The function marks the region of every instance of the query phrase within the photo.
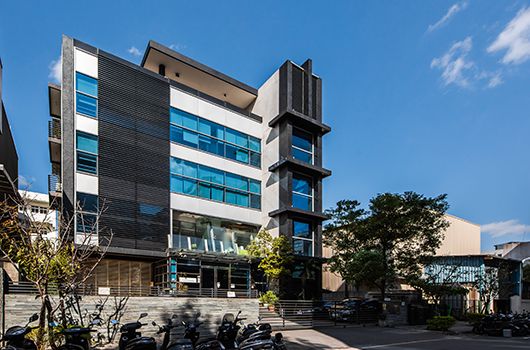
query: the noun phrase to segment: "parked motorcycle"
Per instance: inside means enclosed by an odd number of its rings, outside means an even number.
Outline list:
[[[76,326],[68,328],[63,329],[60,333],[64,335],[65,343],[59,347],[59,350],[90,350],[90,341],[92,332],[97,332],[92,327],[100,324],[102,320],[98,318],[91,321],[89,327],[82,327]]]
[[[35,321],[39,318],[38,314],[34,313],[28,320],[27,324],[24,326],[15,326],[8,328],[1,340],[7,342],[6,346],[2,349],[30,350],[36,350],[37,348],[35,343],[31,340],[26,338],[26,335],[30,333],[35,327],[30,327],[29,324]]]
[[[146,313],[141,313],[139,317],[136,322],[126,323],[120,327],[120,332],[121,334],[119,342],[119,350],[156,350],[156,342],[154,338],[150,337],[143,337],[139,331],[140,327],[147,325],[140,322],[141,319],[146,317],[149,315]]]
[[[209,338],[199,341],[200,337],[200,333],[198,330],[199,326],[203,324],[203,322],[199,322],[198,319],[201,315],[199,311],[195,316],[193,320],[185,322],[186,321],[182,321],[182,325],[185,327],[184,334],[184,339],[189,339],[192,343],[195,350],[223,350],[224,348],[220,342],[215,338]]]

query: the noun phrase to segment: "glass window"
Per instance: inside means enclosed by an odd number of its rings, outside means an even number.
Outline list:
[[[293,221],[293,236],[296,237],[300,237],[308,239],[313,239],[312,235],[311,226],[308,222]]]
[[[261,192],[261,182],[253,179],[250,179],[250,192],[258,194],[262,193]]]
[[[79,192],[77,192],[77,197],[78,209],[85,212],[93,212],[97,213],[98,211],[98,196],[96,195]]]
[[[223,171],[208,167],[207,166],[199,165],[199,176],[198,178],[205,181],[212,182],[223,185],[224,183],[224,173]]]
[[[199,183],[198,194],[198,196],[203,198],[210,199],[211,199],[211,185],[203,183]]]
[[[242,206],[248,207],[249,205],[249,195],[241,192],[228,189],[226,191],[226,202],[237,205]]]
[[[195,163],[176,158],[172,157],[170,159],[170,169],[171,173],[176,174],[182,175],[194,178],[197,178],[197,164]]]
[[[229,173],[226,173],[225,178],[225,182],[226,186],[234,188],[245,191],[248,191],[249,184],[248,183],[248,179],[238,175]]]
[[[248,148],[248,137],[247,135],[235,130],[228,128],[226,128],[226,136],[225,141],[230,142],[246,148]]]
[[[224,142],[218,140],[207,136],[201,135],[199,135],[199,149],[211,153],[224,157]]]
[[[195,148],[197,148],[198,144],[198,135],[196,132],[187,130],[182,128],[171,125],[170,130],[170,136],[172,141],[188,146]]]
[[[88,76],[78,72],[76,72],[76,89],[81,92],[92,96],[97,97],[98,93],[98,83],[97,79]]]
[[[220,125],[201,118],[199,118],[199,132],[215,137],[219,139],[224,139],[224,127]]]
[[[76,137],[77,149],[95,154],[98,154],[98,137],[95,135],[90,134],[82,132],[77,132]]]
[[[85,115],[92,117],[97,117],[97,99],[93,97],[79,93],[77,93],[76,96],[76,112]]]
[[[198,122],[197,117],[191,114],[175,108],[171,108],[170,111],[170,122],[177,125],[183,126],[190,129],[195,130],[197,130],[198,126]]]
[[[294,174],[292,181],[292,206],[296,208],[312,211],[313,209],[313,202],[311,180],[308,178],[304,177]]]
[[[249,151],[239,147],[230,144],[226,144],[226,156],[227,158],[235,160],[239,162],[248,164],[249,162]]]
[[[211,186],[211,199],[217,201],[223,202],[224,200],[224,191],[222,187],[215,186]]]
[[[313,256],[313,243],[311,240],[297,239],[293,239],[293,246],[294,254],[298,255],[307,256]]]
[[[89,233],[97,231],[96,225],[97,223],[97,215],[85,213],[80,213],[78,214],[77,215],[76,226],[77,232],[84,233]]]
[[[297,128],[293,128],[292,139],[292,154],[293,158],[300,160],[304,162],[312,164],[313,162],[313,136],[309,133],[304,131]]]
[[[250,152],[250,164],[257,167],[261,167],[261,155],[262,154],[251,151]]]
[[[183,193],[183,182],[181,177],[175,175],[171,175],[170,182],[170,186],[171,192],[179,193]]]
[[[257,209],[261,209],[261,196],[259,195],[254,194],[250,194],[250,207],[253,208]]]
[[[88,173],[93,174],[97,174],[97,156],[92,154],[86,153],[81,151],[77,151],[77,170],[79,171]]]
[[[250,136],[248,136],[249,140],[249,149],[256,152],[261,152],[261,143],[260,139]]]

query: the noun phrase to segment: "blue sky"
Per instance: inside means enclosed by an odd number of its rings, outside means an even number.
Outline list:
[[[60,55],[61,34],[67,34],[137,63],[148,40],[154,39],[257,88],[286,58],[301,63],[308,57],[313,59],[314,71],[323,78],[324,121],[334,129],[325,140],[324,163],[334,174],[325,181],[325,208],[342,198],[358,199],[365,204],[376,193],[413,190],[428,195],[447,193],[453,214],[483,225],[482,249],[492,249],[492,244],[510,240],[530,239],[530,164],[528,157],[530,146],[530,1],[333,1],[305,1],[283,1],[242,1],[162,1],[154,2],[116,1],[59,1],[53,2],[3,1],[0,13],[0,52],[4,65],[3,97],[17,144],[20,173],[33,190],[47,192],[46,176],[50,172],[47,141],[47,82],[53,80],[53,65]]]

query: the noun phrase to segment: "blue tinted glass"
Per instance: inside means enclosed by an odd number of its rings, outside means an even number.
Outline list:
[[[236,161],[248,164],[249,160],[249,158],[248,151],[238,147],[230,144],[225,144],[226,150],[226,157],[230,159],[236,160]]]
[[[310,152],[312,152],[312,135],[299,129],[295,128],[293,128],[292,141],[292,145]]]
[[[261,152],[261,146],[260,139],[250,136],[249,137],[249,148],[254,151],[259,152]]]
[[[312,241],[297,239],[293,239],[293,248],[295,255],[311,256],[313,255],[312,250]]]
[[[224,192],[223,188],[215,186],[212,186],[211,189],[211,198],[212,200],[221,201],[221,202],[224,201]]]
[[[174,175],[171,175],[170,186],[171,192],[179,193],[183,193],[183,182],[182,178]]]
[[[248,191],[248,179],[238,175],[229,173],[226,173],[225,178],[225,184],[226,186],[238,189],[245,191]]]
[[[97,117],[97,99],[94,98],[89,96],[78,93],[76,95],[76,112],[85,115],[93,117]]]
[[[175,174],[184,175],[190,177],[197,178],[197,164],[192,162],[187,161],[176,158],[171,157],[170,160],[170,169],[171,173]]]
[[[176,108],[171,108],[170,111],[170,122],[178,125],[182,125],[182,115],[179,110],[175,109]]]
[[[93,95],[91,96],[97,97],[98,93],[98,81],[95,79],[86,75],[76,72],[76,87],[77,91],[80,91],[86,94]]]
[[[249,198],[248,194],[243,193],[236,191],[228,190],[227,188],[226,193],[226,202],[232,204],[238,205],[240,206],[244,206],[248,207],[249,205]]]
[[[259,195],[251,194],[250,197],[250,207],[253,208],[257,209],[261,209],[261,196]]]
[[[204,133],[220,139],[224,139],[224,127],[220,125],[201,118],[199,118],[199,128],[198,130],[202,133]]]
[[[197,180],[183,179],[183,182],[182,193],[190,195],[197,195]]]
[[[225,140],[232,143],[245,147],[248,147],[248,136],[242,133],[232,129],[228,128],[226,128],[225,134],[226,132]]]
[[[306,197],[306,196],[293,193],[292,196],[292,205],[293,207],[305,210],[312,210],[312,198],[310,197]]]
[[[93,135],[81,132],[77,132],[77,136],[76,141],[77,145],[77,149],[80,150],[96,154],[98,154],[98,137],[95,135]]]
[[[208,167],[201,165],[199,165],[199,169],[198,178],[205,181],[212,182],[223,185],[224,183],[224,172],[219,170]]]
[[[292,183],[293,188],[293,192],[297,192],[309,195],[311,195],[311,187],[309,179],[293,176],[293,185]]]
[[[251,151],[250,152],[250,164],[257,167],[261,167],[261,155],[262,154]]]
[[[301,237],[310,239],[312,238],[312,234],[310,228],[310,224],[305,222],[295,221],[293,221],[293,235],[297,237]]]
[[[97,216],[98,215],[82,213],[84,214],[79,214],[77,215],[76,226],[77,232],[88,233],[94,232],[97,228],[96,227],[97,220]]]
[[[193,115],[186,113],[185,112],[182,116],[182,118],[183,126],[191,129],[196,130],[198,129],[198,124],[197,117]]]
[[[261,192],[261,182],[256,180],[250,179],[250,192],[258,194],[262,193]]]
[[[293,148],[292,151],[293,158],[300,160],[307,163],[312,164],[312,154],[295,148]]]
[[[211,187],[209,184],[199,183],[198,194],[198,196],[203,198],[210,199],[211,197]]]
[[[207,136],[201,135],[199,135],[199,149],[211,153],[224,157],[224,142],[217,140]]]
[[[198,144],[198,134],[192,131],[187,130],[174,126],[170,126],[170,135],[171,141],[175,142],[195,148],[197,148]]]
[[[76,194],[77,198],[77,202],[80,210],[86,212],[98,212],[98,196],[96,195],[83,193],[81,192],[77,192]]]
[[[91,173],[92,174],[97,174],[97,156],[92,154],[86,153],[81,151],[77,151],[77,170],[83,172]]]

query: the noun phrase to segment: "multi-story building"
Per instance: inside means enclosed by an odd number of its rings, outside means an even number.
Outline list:
[[[62,43],[62,80],[60,86],[50,85],[50,154],[52,165],[50,194],[61,209],[62,215],[76,215],[77,235],[83,237],[84,228],[92,225],[96,212],[106,206],[98,221],[100,231],[104,227],[113,231],[113,237],[105,261],[100,265],[92,283],[98,286],[161,287],[169,292],[200,292],[205,290],[214,295],[249,295],[259,281],[246,254],[246,247],[260,229],[267,229],[274,237],[281,234],[288,237],[297,255],[291,277],[282,282],[283,291],[294,297],[311,297],[319,293],[321,282],[321,225],[325,217],[322,211],[322,179],[331,173],[322,167],[322,137],[331,130],[322,122],[321,79],[312,72],[312,61],[308,60],[300,66],[288,60],[259,88],[252,87],[153,41],[149,42],[139,66],[97,48],[65,36]]]
[[[0,58],[0,200],[4,200],[17,195],[18,181],[18,158],[14,141],[9,124],[6,111],[2,99],[2,74],[3,66]]]
[[[51,208],[49,204],[49,195],[47,194],[35,192],[27,190],[20,190],[19,193],[20,197],[27,207],[21,211],[21,219],[31,221],[35,223],[41,223],[40,227],[49,239],[57,239],[57,234],[58,220],[57,211]]]

